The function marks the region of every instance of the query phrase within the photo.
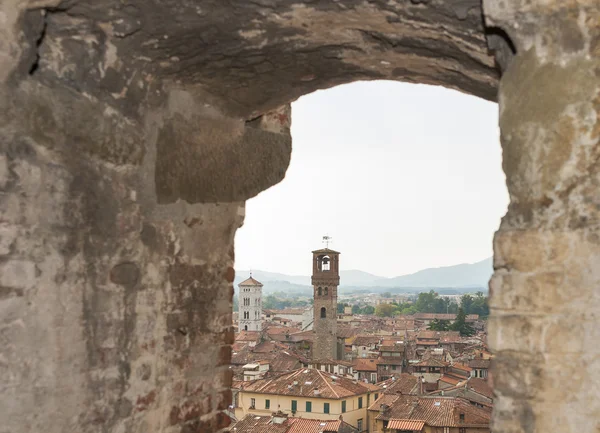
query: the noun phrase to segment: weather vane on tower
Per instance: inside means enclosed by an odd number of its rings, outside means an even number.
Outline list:
[[[324,235],[322,238],[322,242],[326,244],[326,248],[328,248],[329,244],[333,242],[332,237],[328,235]]]

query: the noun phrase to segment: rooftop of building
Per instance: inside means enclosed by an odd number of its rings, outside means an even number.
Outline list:
[[[385,400],[379,399],[370,406],[367,410],[380,412],[375,419],[384,420],[415,420],[422,421],[427,425],[434,427],[474,427],[479,426],[488,427],[491,417],[491,411],[474,406],[464,399],[459,397],[431,396],[420,396],[401,394],[403,395],[387,395]],[[381,403],[388,405],[382,408]]]
[[[238,286],[242,286],[247,287],[245,286],[259,287],[263,287],[263,284],[258,281],[252,277],[250,276],[249,278],[245,280],[238,284]]]
[[[272,416],[258,416],[251,414],[248,415],[241,420],[233,424],[229,427],[229,431],[239,433],[354,433],[358,431],[349,424],[341,420],[322,420],[299,418],[289,417],[285,414],[274,413]]]
[[[370,391],[370,387],[365,384],[354,380],[328,373],[315,369],[301,368],[289,373],[270,378],[250,382],[243,387],[244,391],[257,393],[305,397],[339,399],[364,394]]]
[[[324,249],[320,249],[312,251],[313,254],[341,254],[340,252],[327,248],[322,248]]]

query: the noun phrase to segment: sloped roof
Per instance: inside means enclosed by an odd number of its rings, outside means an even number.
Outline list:
[[[228,430],[233,431],[234,427],[237,433],[354,433],[358,431],[349,424],[341,420],[324,420],[288,417],[280,424],[273,423],[273,416],[257,416],[253,414],[249,414],[237,423],[231,425]]]
[[[368,388],[361,383],[339,376],[326,373],[316,369],[306,369],[302,368],[294,371],[271,378],[253,381],[243,388],[247,391],[264,394],[272,394],[305,397],[339,399],[363,394],[368,392]],[[318,395],[315,395],[315,390],[319,391]]]
[[[488,383],[488,382],[480,378],[471,377],[467,382],[466,386],[479,394],[489,398],[494,398],[493,390]]]
[[[270,416],[256,416],[252,414],[248,414],[247,416],[230,426],[230,431],[233,431],[234,427],[238,433],[287,433],[289,429],[287,421],[283,424],[273,424]]]
[[[421,431],[425,425],[424,421],[413,420],[397,419],[389,419],[388,429],[406,430],[415,431]]]
[[[247,341],[258,341],[260,338],[260,332],[258,331],[240,331],[236,337],[235,340],[236,342]]]
[[[440,381],[453,385],[453,386],[458,384],[465,379],[460,379],[453,376],[447,375],[443,375],[437,380]]]
[[[326,433],[333,432],[337,433],[340,429],[342,422],[341,420],[319,420],[300,418],[293,418],[290,428],[287,433]]]
[[[418,379],[417,377],[407,373],[403,373],[398,376],[395,376],[383,382],[377,384],[379,387],[384,388],[384,394],[416,394],[418,389]]]
[[[377,370],[377,360],[372,358],[357,358],[354,362],[354,369],[358,371],[365,371],[376,372]]]
[[[434,427],[462,427],[477,426],[486,427],[490,424],[491,414],[489,410],[483,409],[470,404],[467,400],[455,397],[435,396],[427,396],[397,395],[391,403],[389,410],[379,414],[376,418],[386,420],[395,419],[418,420],[423,421],[428,425]],[[379,399],[376,405],[372,405],[368,410],[379,410]],[[464,420],[459,419],[461,414],[463,414]]]
[[[455,369],[461,370],[465,372],[471,372],[472,370],[472,368],[466,365],[458,363],[457,364],[456,362],[452,364],[452,368]]]
[[[470,368],[481,369],[489,369],[491,362],[489,359],[483,359],[477,358],[469,361],[469,366]]]
[[[354,345],[359,346],[363,346],[376,345],[380,343],[381,339],[381,337],[376,335],[357,335],[352,343]]]
[[[320,249],[312,251],[313,254],[342,254],[339,252],[335,251],[328,248],[323,248],[325,249]]]
[[[238,284],[238,286],[258,286],[263,287],[263,284],[258,281],[252,277],[249,277],[249,278]]]

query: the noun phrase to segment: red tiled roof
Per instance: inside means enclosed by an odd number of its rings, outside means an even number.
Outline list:
[[[251,277],[238,284],[240,285],[237,286],[258,286],[262,287],[263,285],[263,284]]]
[[[476,378],[472,377],[468,381],[466,386],[479,394],[489,398],[494,398],[493,389],[489,386],[488,382],[480,378]]]
[[[367,371],[376,372],[377,370],[377,360],[376,360],[372,358],[364,359],[366,358],[357,358],[354,362],[354,369],[358,371]]]
[[[229,431],[235,431],[239,433],[337,433],[343,431],[357,431],[343,420],[322,420],[299,418],[284,418],[282,423],[278,424],[273,422],[273,416],[257,416],[253,414],[249,414],[241,420],[229,427]]]
[[[368,388],[363,384],[344,377],[329,374],[316,369],[299,369],[289,373],[280,375],[276,377],[257,380],[244,385],[244,389],[249,392],[265,394],[272,394],[294,396],[315,397],[315,390],[318,390],[318,397],[337,399],[364,394],[368,392]]]
[[[436,346],[439,344],[439,340],[437,341],[417,341],[417,344],[420,346]]]
[[[313,433],[338,432],[342,424],[342,420],[333,420],[335,421],[327,420],[319,420],[300,418],[293,418],[292,420],[291,426],[287,433]]]
[[[476,369],[489,369],[491,361],[488,359],[481,359],[477,358],[469,361],[469,367]]]
[[[472,368],[463,364],[458,363],[454,363],[453,365],[452,363],[452,368],[468,372],[472,371]]]
[[[379,414],[376,418],[385,420],[396,419],[422,420],[427,425],[434,427],[487,427],[490,421],[491,415],[490,411],[471,405],[467,400],[455,397],[430,396],[397,395],[390,405],[389,410]],[[368,410],[380,410],[380,403],[378,399],[377,404],[372,405]]]
[[[421,431],[425,425],[424,421],[413,420],[397,419],[390,419],[388,425],[388,429],[406,430],[415,431]]]
[[[380,343],[381,339],[381,337],[373,335],[357,335],[354,340],[352,344],[356,346],[365,346],[376,345]]]
[[[410,374],[403,373],[398,376],[395,376],[383,382],[377,384],[379,387],[384,389],[384,394],[416,394],[418,389],[418,378]]]
[[[444,375],[438,380],[440,381],[451,384],[452,385],[457,385],[461,380],[454,377],[452,376]]]
[[[236,337],[235,341],[237,342],[242,341],[257,341],[260,337],[260,332],[258,331],[241,331]]]

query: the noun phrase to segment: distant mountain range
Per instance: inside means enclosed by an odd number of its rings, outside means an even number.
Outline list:
[[[492,259],[491,257],[476,263],[470,264],[461,264],[450,266],[424,269],[415,273],[389,278],[382,277],[358,270],[340,271],[340,293],[362,290],[366,290],[374,292],[416,292],[432,288],[459,293],[479,289],[487,291],[488,282],[493,272]],[[263,283],[265,293],[280,291],[303,294],[308,291],[310,293],[310,276],[291,275],[257,270],[253,270],[252,274],[254,278]],[[235,281],[236,291],[238,284],[249,276],[249,271],[237,270]]]

